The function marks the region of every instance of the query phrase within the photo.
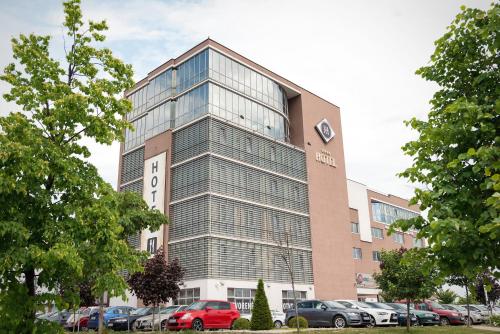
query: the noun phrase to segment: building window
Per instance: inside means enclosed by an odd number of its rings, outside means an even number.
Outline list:
[[[181,289],[179,293],[178,301],[177,301],[179,305],[189,305],[194,302],[199,300],[200,298],[200,288],[190,288],[188,289]]]
[[[376,228],[372,227],[372,235],[373,237],[378,239],[382,239],[384,238],[383,234],[383,230],[379,228]]]
[[[147,251],[152,254],[154,254],[156,252],[157,248],[157,237],[152,237],[154,238],[149,238],[147,241]]]
[[[356,259],[362,259],[362,252],[361,248],[356,248],[355,246],[353,249],[353,258]]]
[[[423,247],[423,240],[419,238],[413,237],[413,243],[414,247],[418,247],[419,248]]]
[[[277,193],[277,181],[275,180],[271,180],[271,194],[276,195]]]
[[[375,201],[371,201],[372,211],[372,217],[375,221],[387,224],[391,224],[398,220],[405,220],[413,218],[418,216],[418,213],[413,212],[408,210],[384,203]]]
[[[404,237],[402,233],[394,233],[393,235],[393,239],[396,243],[403,244],[404,244]]]
[[[220,130],[220,140],[221,144],[226,144],[227,142],[227,138],[226,129],[221,127]]]
[[[294,306],[293,290],[282,290],[282,306],[283,312],[285,312],[289,309],[293,308]],[[299,291],[295,290],[295,296],[297,301],[306,300],[307,296],[306,291]]]
[[[240,313],[246,314],[250,314],[253,306],[253,300],[256,293],[256,289],[232,288],[227,289],[228,302],[234,302],[236,306]]]
[[[355,234],[359,234],[359,224],[357,223],[351,223],[351,232]]]
[[[250,137],[247,137],[246,140],[246,152],[248,153],[252,153],[252,141]]]
[[[270,150],[270,160],[272,161],[276,161],[276,149],[273,145]]]
[[[373,251],[372,253],[373,261],[381,261],[380,252],[378,251]]]

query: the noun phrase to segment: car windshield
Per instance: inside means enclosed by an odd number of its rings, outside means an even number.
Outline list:
[[[352,303],[358,306],[358,307],[365,308],[371,308],[371,306],[363,302],[362,302],[356,301],[358,302],[354,302]]]
[[[487,307],[483,305],[475,305],[473,306],[482,311],[489,311]]]
[[[367,305],[377,308],[389,310],[394,310],[394,308],[388,305],[376,302],[366,302]]]
[[[323,302],[329,307],[332,308],[336,308],[345,309],[346,307],[340,303],[335,301],[327,301]]]
[[[148,307],[143,307],[145,308],[140,308],[136,309],[129,314],[133,315],[147,315],[148,311],[149,313],[150,308]]]
[[[439,309],[446,310],[446,308],[442,305],[436,302],[431,302],[431,305],[433,309]]]
[[[444,304],[442,305],[445,309],[450,310],[456,311],[455,310],[455,308],[453,306]]]
[[[193,303],[186,308],[186,310],[200,310],[204,309],[207,302],[202,302],[198,301]]]
[[[467,312],[467,309],[462,306],[458,305],[450,305],[452,308],[458,311],[465,312]]]
[[[179,306],[171,306],[164,308],[159,312],[162,314],[171,313],[175,311],[178,307]]]

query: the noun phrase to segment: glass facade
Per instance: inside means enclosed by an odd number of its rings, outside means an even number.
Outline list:
[[[413,218],[418,216],[417,213],[388,204],[375,201],[371,201],[372,211],[372,216],[373,220],[383,223],[387,224],[391,224],[398,220],[403,219],[408,219]]]
[[[125,151],[130,150],[144,143],[144,140],[152,137],[168,129],[174,129],[208,113],[212,114],[251,130],[280,141],[288,141],[288,109],[286,93],[278,84],[253,70],[238,63],[211,49],[206,49],[182,63],[175,69],[169,69],[155,77],[147,84],[128,96],[133,106],[132,111],[127,114],[126,118],[132,122],[134,129],[125,131]],[[271,158],[276,157],[271,150]],[[200,86],[195,85],[205,83]]]
[[[256,289],[234,288],[227,288],[227,301],[235,303],[236,306],[240,313],[245,314],[250,314],[253,307],[253,300],[256,293]]]
[[[293,290],[282,290],[282,308],[283,312],[285,312],[290,309],[294,307],[294,305]],[[297,301],[305,300],[307,299],[307,295],[306,291],[299,291],[295,290],[295,296]]]

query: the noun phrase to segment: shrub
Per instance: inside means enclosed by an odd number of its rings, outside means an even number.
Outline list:
[[[250,329],[250,321],[247,319],[243,318],[239,318],[234,321],[233,328],[231,329],[238,330],[246,330]]]
[[[273,328],[273,324],[272,317],[266,295],[265,296],[264,285],[262,279],[259,279],[256,293],[253,305],[252,311],[252,315],[250,323],[250,328],[253,330],[268,330]]]
[[[491,325],[496,327],[500,327],[500,315],[492,315],[489,320]]]
[[[304,317],[300,316],[298,318],[300,328],[308,328],[308,323],[306,319]],[[293,317],[295,318],[291,318],[288,322],[288,327],[291,328],[297,328],[296,321],[297,318]]]

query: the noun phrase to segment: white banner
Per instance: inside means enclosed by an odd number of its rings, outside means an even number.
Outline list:
[[[144,188],[143,197],[150,208],[157,209],[163,213],[164,213],[164,206],[166,166],[166,154],[165,152],[145,160],[144,179]]]

